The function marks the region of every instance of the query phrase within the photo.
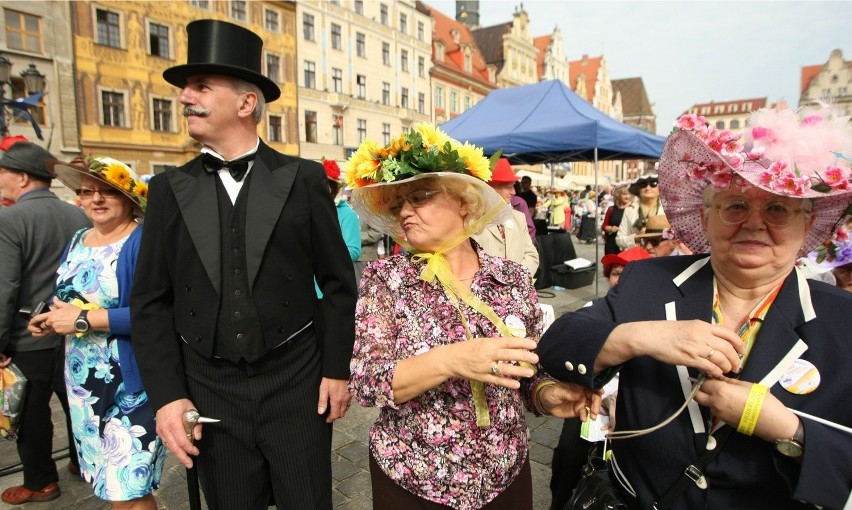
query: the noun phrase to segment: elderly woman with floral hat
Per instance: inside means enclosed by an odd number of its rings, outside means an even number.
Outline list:
[[[611,433],[614,465],[629,508],[747,508],[751,509],[848,508],[852,501],[852,407],[841,404],[852,392],[852,352],[849,348],[849,332],[852,328],[852,296],[824,283],[805,279],[794,266],[798,257],[825,242],[852,201],[852,124],[829,107],[808,107],[797,112],[781,109],[754,111],[744,134],[717,130],[695,115],[682,117],[666,143],[660,163],[660,186],[668,217],[677,236],[698,255],[652,259],[624,270],[618,286],[600,303],[559,318],[543,337],[538,350],[543,366],[554,376],[597,389],[620,369],[617,430]]]
[[[96,496],[111,502],[115,509],[156,509],[157,505],[152,493],[159,483],[166,451],[155,431],[154,414],[143,388],[130,342],[130,292],[142,229],[141,220],[147,205],[147,187],[127,165],[107,157],[85,157],[66,163],[52,160],[49,164],[54,175],[78,195],[81,205],[94,228],[80,230],[73,237],[58,268],[54,300],[50,311],[33,317],[29,327],[34,336],[53,334],[67,335],[65,377],[71,413],[72,428],[79,456],[81,476],[93,485]]]
[[[531,480],[524,409],[565,417],[584,416],[599,409],[599,395],[573,385],[559,384],[535,369],[539,357],[533,352],[543,325],[529,273],[518,263],[488,255],[470,236],[492,223],[501,223],[512,209],[490,185],[491,164],[478,147],[458,143],[430,125],[420,124],[383,147],[367,139],[346,164],[346,181],[352,189],[352,206],[372,225],[390,234],[414,256],[399,255],[371,262],[363,273],[356,313],[356,341],[351,366],[350,388],[362,406],[377,406],[382,411],[370,431],[370,461],[374,508],[479,508],[532,509]]]

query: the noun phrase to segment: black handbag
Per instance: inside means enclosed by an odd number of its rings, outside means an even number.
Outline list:
[[[625,503],[622,490],[618,484],[613,478],[609,461],[597,455],[597,449],[593,449],[582,471],[582,476],[574,490],[570,499],[563,510],[627,510],[629,506]]]

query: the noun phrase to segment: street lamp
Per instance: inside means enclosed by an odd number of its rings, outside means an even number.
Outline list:
[[[0,135],[7,136],[9,133],[6,117],[5,88],[6,85],[12,86],[11,75],[12,62],[5,55],[0,54]],[[46,82],[45,75],[39,72],[34,64],[29,64],[29,68],[19,74],[24,80],[26,91],[30,94],[37,94],[44,91]]]

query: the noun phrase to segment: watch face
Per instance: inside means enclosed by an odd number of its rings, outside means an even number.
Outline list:
[[[84,319],[80,318],[75,321],[75,329],[79,332],[86,332],[89,328],[89,323]]]
[[[797,442],[793,440],[778,440],[775,445],[776,449],[782,454],[789,457],[800,457],[803,453],[803,449],[802,445]]]

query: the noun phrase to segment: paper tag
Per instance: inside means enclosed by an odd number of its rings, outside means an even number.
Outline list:
[[[518,317],[514,315],[509,315],[504,321],[510,332],[514,337],[522,338],[526,337],[526,330],[524,322]]]
[[[606,437],[607,431],[603,430],[604,426],[608,425],[610,420],[609,416],[599,414],[595,420],[589,419],[582,423],[580,433],[580,437],[590,442],[596,442],[603,441]]]

